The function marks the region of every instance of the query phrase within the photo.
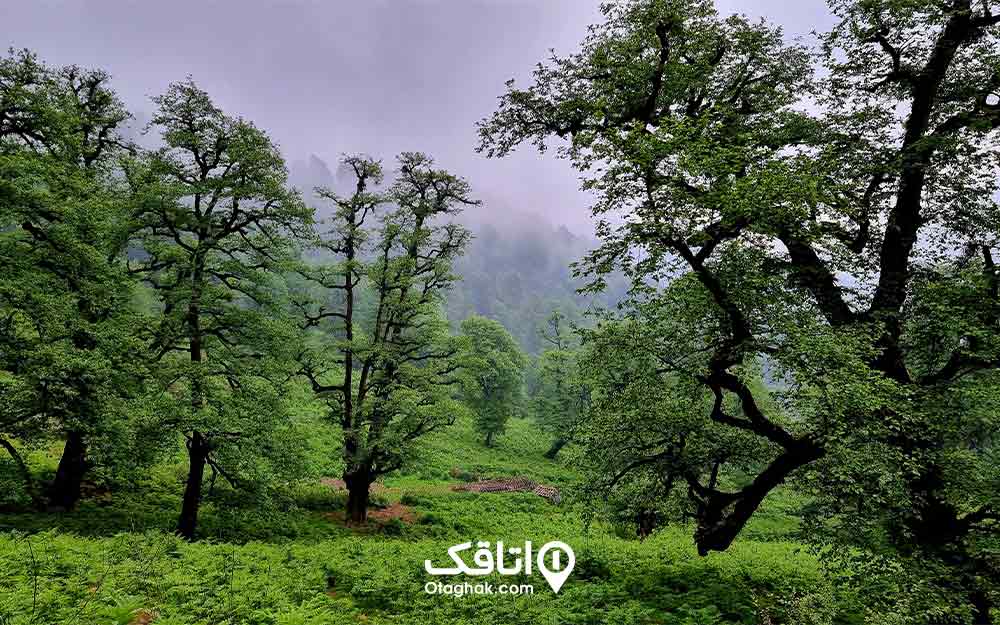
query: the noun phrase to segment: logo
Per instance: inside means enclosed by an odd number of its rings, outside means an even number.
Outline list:
[[[526,541],[523,547],[518,546],[505,548],[503,541],[498,541],[493,550],[489,541],[479,541],[475,543],[476,549],[472,556],[473,567],[463,559],[462,553],[473,548],[473,542],[460,543],[449,548],[447,552],[455,566],[435,567],[431,560],[425,560],[425,569],[428,574],[438,576],[464,575],[474,577],[486,576],[495,572],[506,577],[523,573],[528,576],[532,575],[533,567],[543,576],[554,592],[558,593],[575,566],[575,554],[572,548],[560,541],[552,541],[545,544],[533,555],[531,541]],[[453,594],[460,595],[469,592],[480,594],[494,594],[493,584],[462,585],[458,586],[429,582],[424,587],[428,593]],[[499,594],[531,594],[534,588],[529,585],[500,585]],[[457,588],[464,589],[456,592]]]

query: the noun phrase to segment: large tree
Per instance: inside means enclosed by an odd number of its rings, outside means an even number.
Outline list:
[[[469,340],[471,357],[465,369],[466,376],[465,397],[475,413],[475,427],[484,437],[484,443],[488,448],[494,445],[496,436],[503,433],[511,416],[522,402],[524,372],[528,361],[513,336],[497,321],[473,314],[461,323],[462,334]]]
[[[993,406],[1000,349],[994,334],[1000,311],[994,255],[999,233],[996,191],[1000,19],[987,1],[836,1],[830,4],[840,23],[823,37],[817,64],[801,46],[786,45],[777,29],[739,17],[719,18],[708,1],[637,0],[608,4],[605,24],[591,33],[578,53],[541,65],[527,89],[511,84],[494,116],[482,124],[483,150],[501,156],[526,140],[543,147],[550,136],[567,138],[561,152],[587,173],[603,245],[587,259],[598,288],[601,275],[619,266],[634,279],[634,319],[665,334],[649,345],[666,381],[684,375],[709,399],[704,415],[720,431],[739,430],[767,443],[764,459],[738,466],[740,455],[705,464],[686,461],[686,440],[676,428],[635,451],[631,461],[679,472],[698,522],[695,538],[700,553],[727,548],[769,493],[791,476],[814,477],[842,539],[878,552],[886,549],[955,603],[920,608],[949,610],[986,622],[1000,576],[987,554],[997,528],[995,412],[970,406]],[[766,410],[745,369],[759,361],[784,385],[781,411]],[[665,280],[684,276],[684,288],[656,288]],[[746,481],[723,479],[741,469],[751,472]],[[915,593],[917,604],[940,594]]]
[[[136,241],[142,252],[133,268],[154,291],[160,303],[161,315],[149,341],[166,389],[178,397],[179,404],[167,423],[185,436],[189,467],[178,525],[179,534],[191,539],[195,534],[206,466],[238,484],[237,470],[225,459],[250,472],[275,448],[268,441],[283,425],[272,357],[291,336],[268,307],[277,291],[276,270],[295,256],[295,239],[306,231],[312,214],[288,183],[284,159],[266,134],[246,120],[226,115],[190,80],[174,84],[155,101],[159,108],[152,119],[152,127],[159,130],[164,146],[133,162],[127,173],[136,197]]]
[[[291,300],[305,328],[315,328],[300,352],[301,371],[318,397],[328,404],[330,420],[340,426],[343,436],[342,458],[348,494],[348,517],[353,524],[366,521],[370,486],[377,478],[399,468],[415,439],[453,422],[462,405],[453,398],[461,354],[461,342],[451,336],[441,308],[443,295],[455,280],[451,267],[469,241],[469,231],[449,221],[463,206],[474,204],[467,181],[433,166],[433,160],[421,153],[401,153],[396,178],[389,189],[378,189],[384,178],[381,163],[366,156],[346,156],[342,166],[353,175],[353,188],[345,195],[326,188],[317,191],[333,205],[333,214],[317,241],[320,258],[300,271],[317,293],[302,288]]]
[[[93,464],[92,451],[109,454],[116,434],[123,432],[124,403],[139,393],[144,371],[134,338],[138,317],[129,305],[133,284],[124,269],[124,247],[129,228],[127,192],[117,175],[116,163],[125,146],[119,134],[129,115],[111,89],[105,72],[72,66],[52,68],[39,61],[31,52],[12,52],[0,61],[0,265],[0,366],[6,374],[1,376],[0,432],[29,440],[47,433],[66,440],[47,502],[57,508],[70,509],[79,500],[84,475]],[[17,460],[26,479],[31,477],[9,440],[0,441]]]

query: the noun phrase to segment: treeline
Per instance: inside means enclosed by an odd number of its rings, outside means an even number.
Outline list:
[[[260,129],[222,112],[191,82],[175,84],[159,98],[151,126],[163,145],[147,151],[126,142],[118,130],[128,116],[100,72],[46,67],[28,53],[13,53],[0,64],[0,260],[0,432],[38,505],[72,506],[83,475],[94,466],[137,466],[146,453],[184,441],[190,471],[178,530],[193,535],[205,470],[241,486],[294,469],[295,433],[283,398],[287,383],[303,378],[343,437],[341,454],[352,519],[363,520],[370,481],[399,466],[412,442],[473,407],[485,443],[492,443],[519,402],[547,424],[557,456],[566,441],[588,476],[581,493],[595,511],[608,504],[632,515],[641,535],[665,521],[690,520],[698,553],[727,550],[773,495],[795,487],[801,506],[802,535],[835,575],[864,599],[870,623],[989,623],[1000,600],[1000,459],[996,442],[1000,426],[1000,294],[997,159],[1000,149],[1000,18],[990,2],[832,2],[836,23],[814,46],[789,41],[768,22],[718,14],[711,0],[623,0],[603,5],[604,20],[573,53],[540,63],[527,86],[511,81],[494,114],[480,122],[481,153],[501,158],[525,143],[555,150],[578,168],[593,196],[599,243],[578,265],[588,293],[603,293],[618,275],[629,285],[622,305],[564,333],[575,313],[552,316],[537,339],[541,357],[531,368],[499,322],[472,319],[456,334],[445,317],[447,291],[470,240],[456,213],[476,201],[468,184],[420,154],[401,154],[390,174],[368,156],[347,157],[340,169],[347,184],[315,193],[331,221],[326,227],[290,185],[281,155]],[[530,332],[495,305],[544,272],[547,256],[530,240],[510,243],[521,262],[502,284],[454,304],[460,311],[489,310],[526,340]],[[12,440],[66,442],[53,483],[41,492]],[[480,256],[505,248],[486,234]]]
[[[347,155],[341,164],[351,182],[346,192],[318,187],[310,198],[323,206],[324,220],[290,183],[284,158],[266,133],[249,121],[225,113],[191,80],[173,84],[158,98],[147,131],[158,140],[155,148],[143,148],[128,139],[130,116],[102,71],[47,66],[29,51],[11,52],[0,63],[0,173],[0,443],[18,466],[26,492],[38,509],[69,510],[79,502],[84,482],[98,470],[111,481],[137,474],[182,442],[188,468],[176,531],[195,538],[204,485],[222,479],[235,488],[252,490],[302,477],[301,437],[288,396],[294,386],[309,388],[341,434],[340,453],[351,521],[365,521],[373,480],[398,468],[414,440],[449,424],[475,406],[484,440],[491,443],[509,416],[509,399],[520,391],[526,357],[500,323],[473,317],[454,334],[444,313],[444,294],[455,281],[454,262],[468,247],[470,232],[452,219],[466,206],[477,204],[469,184],[419,153],[401,153],[388,173],[377,158]],[[52,481],[40,485],[18,449],[62,441],[62,455]]]

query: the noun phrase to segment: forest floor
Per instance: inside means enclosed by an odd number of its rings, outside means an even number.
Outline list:
[[[404,472],[376,488],[369,524],[350,528],[343,520],[344,493],[333,483],[316,480],[289,488],[283,497],[265,506],[221,487],[205,502],[200,521],[201,540],[189,544],[172,535],[184,467],[182,461],[160,465],[132,489],[83,501],[77,511],[59,515],[12,511],[0,514],[0,625],[151,625],[322,625],[343,623],[445,625],[668,624],[672,625],[858,623],[854,600],[833,585],[815,558],[796,541],[795,497],[775,497],[727,552],[698,557],[688,527],[671,525],[640,542],[629,529],[586,517],[571,495],[579,476],[562,462],[543,459],[549,441],[527,420],[515,420],[495,448],[483,448],[470,424],[462,422],[427,439]],[[553,539],[568,543],[576,553],[576,567],[559,593],[553,593],[540,576],[517,575],[516,582],[533,584],[534,594],[449,596],[425,592],[425,583],[439,580],[424,572],[424,559],[445,564],[450,545],[479,540],[542,544]],[[455,491],[456,476],[525,477],[563,490],[564,500],[559,506],[533,493],[482,493]],[[494,574],[477,580],[497,584],[511,580]]]

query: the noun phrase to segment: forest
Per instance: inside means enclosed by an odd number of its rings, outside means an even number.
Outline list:
[[[0,625],[436,624],[795,625],[987,624],[1000,622],[1000,289],[1000,132],[1000,9],[989,0],[829,0],[833,26],[810,39],[790,37],[774,22],[721,11],[711,0],[615,0],[602,5],[599,24],[578,33],[576,49],[541,58],[528,79],[498,85],[493,109],[482,110],[469,156],[500,164],[518,151],[569,163],[592,200],[593,239],[544,218],[545,207],[496,206],[489,219],[475,178],[425,152],[345,153],[337,163],[292,161],[265,128],[223,106],[194,78],[180,76],[148,101],[149,112],[129,109],[107,69],[51,62],[29,47],[9,49],[0,64]],[[508,581],[511,593],[477,590]],[[456,553],[475,548],[474,568]]]

